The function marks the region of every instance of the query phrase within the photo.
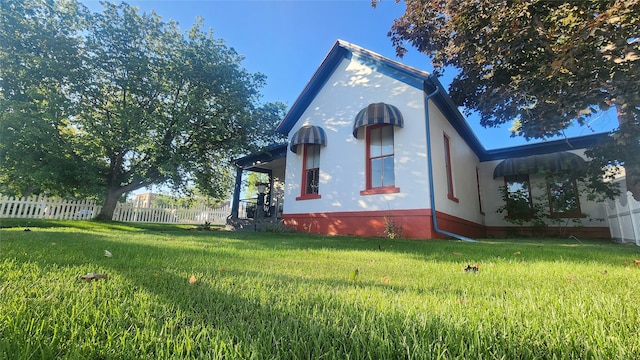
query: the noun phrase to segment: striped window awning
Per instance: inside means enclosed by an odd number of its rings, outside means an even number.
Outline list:
[[[404,121],[401,112],[395,106],[383,103],[372,103],[360,111],[356,116],[353,128],[353,136],[357,138],[358,129],[365,126],[377,124],[391,124],[400,127],[404,127]]]
[[[557,152],[548,154],[534,155],[525,157],[506,159],[501,162],[495,167],[493,175],[494,179],[499,177],[524,174],[534,174],[544,171],[552,173],[570,169],[581,169],[585,166],[586,162],[581,156],[568,152]]]
[[[290,150],[295,153],[297,152],[297,144],[317,144],[321,145],[326,146],[327,140],[326,133],[320,126],[305,125],[298,130],[293,136],[290,142]]]

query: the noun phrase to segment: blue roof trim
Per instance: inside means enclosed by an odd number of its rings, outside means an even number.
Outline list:
[[[479,140],[470,126],[451,99],[443,86],[436,77],[430,75],[429,80],[425,82],[425,93],[429,94],[436,90],[436,88],[440,90],[430,99],[435,103],[451,124],[471,148],[478,158],[482,158],[482,157],[486,150]],[[427,87],[433,87],[430,89]]]
[[[253,153],[243,157],[235,159],[234,162],[236,165],[238,167],[246,169],[252,168],[261,163],[266,163],[277,159],[286,157],[288,144],[286,143],[283,144],[278,143],[270,145],[263,150],[259,152]]]
[[[347,50],[340,46],[339,40],[332,48],[303,90],[287,113],[282,121],[278,126],[275,131],[284,135],[288,135],[290,131],[316,95],[324,85],[335,69],[340,60],[348,54]]]
[[[440,88],[438,92],[432,99],[451,124],[467,143],[478,157],[481,162],[536,155],[587,148],[605,139],[610,133],[599,133],[576,137],[554,140],[503,148],[487,150],[483,146],[466,120],[448,95],[442,84],[435,77],[431,76],[425,84],[425,93],[432,93],[436,88]],[[434,88],[428,90],[429,85]]]
[[[431,75],[427,72],[416,69],[384,57],[376,53],[342,40],[338,40],[323,61],[281,122],[276,129],[276,132],[286,135],[288,134],[332,74],[341,60],[353,56],[359,57],[380,67],[379,71],[383,72],[387,69],[394,72],[395,78],[417,88],[422,88],[422,84]]]
[[[359,57],[380,67],[378,70],[383,72],[392,71],[395,78],[415,87],[422,88],[425,94],[429,94],[439,87],[439,91],[431,99],[438,107],[456,130],[464,139],[481,162],[555,152],[586,148],[598,143],[608,136],[608,133],[600,133],[577,137],[523,145],[498,149],[486,150],[464,117],[460,112],[438,79],[427,72],[411,67],[390,59],[371,51],[342,40],[338,39],[277,128],[276,132],[287,135],[299,119],[332,74],[342,59],[354,56]]]
[[[609,136],[609,133],[598,133],[582,136],[548,141],[498,149],[486,150],[479,161],[485,161],[500,160],[510,158],[546,154],[556,152],[567,151],[588,148],[602,141]]]

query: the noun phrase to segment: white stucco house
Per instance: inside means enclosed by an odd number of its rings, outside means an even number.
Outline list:
[[[497,213],[505,203],[501,188],[520,193],[530,205],[543,203],[551,217],[558,219],[579,219],[580,227],[563,224],[543,228],[548,233],[563,231],[581,237],[609,238],[607,223],[597,220],[605,217],[602,205],[578,196],[575,180],[569,179],[547,185],[539,170],[550,172],[583,165],[585,148],[606,137],[606,133],[500,149],[486,150],[437,79],[426,72],[405,65],[339,39],[335,44],[276,130],[287,135],[289,142],[237,160],[238,173],[231,217],[237,217],[242,174],[248,171],[258,171],[270,174],[270,191],[267,197],[271,216],[282,220],[285,225],[304,232],[369,236],[385,236],[385,224],[392,222],[402,228],[402,236],[412,238],[458,237],[464,239],[507,235],[514,231],[524,233],[543,230],[524,225],[517,226],[505,220],[506,213]]]

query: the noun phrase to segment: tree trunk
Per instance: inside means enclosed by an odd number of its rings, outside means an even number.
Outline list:
[[[633,111],[629,109],[629,106],[623,98],[618,98],[616,101],[617,114],[619,122],[620,128],[616,136],[617,144],[620,148],[624,158],[619,160],[624,161],[624,166],[626,178],[626,183],[627,191],[632,192],[635,199],[640,201],[640,126],[634,115]]]
[[[123,188],[108,188],[107,194],[105,202],[100,212],[96,218],[98,220],[112,221],[114,211],[119,199],[121,195],[125,192]]]

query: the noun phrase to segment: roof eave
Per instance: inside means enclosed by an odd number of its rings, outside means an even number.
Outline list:
[[[334,45],[322,62],[292,106],[276,129],[275,131],[286,136],[306,109],[314,97],[316,93],[320,90],[339,61],[345,56],[346,50],[340,47],[340,43],[338,40]]]
[[[286,143],[283,144],[277,143],[271,145],[265,149],[259,152],[249,154],[243,157],[235,159],[234,162],[236,166],[242,168],[247,169],[255,166],[260,163],[265,163],[281,158],[286,157],[288,144]]]
[[[578,137],[490,150],[486,150],[439,80],[431,74],[390,59],[371,51],[342,40],[337,40],[290,109],[276,129],[276,132],[286,135],[288,134],[332,74],[340,61],[344,58],[352,55],[361,56],[394,70],[418,83],[423,84],[425,95],[431,94],[438,87],[438,92],[432,99],[455,129],[465,140],[481,162],[495,160],[539,154],[587,148],[597,143],[606,137],[609,133],[599,133]]]
[[[425,83],[425,96],[438,89],[438,92],[431,98],[436,104],[440,110],[444,113],[445,117],[456,130],[466,141],[478,158],[482,158],[486,152],[486,150],[477,137],[475,133],[448,94],[444,87],[435,76],[430,76]]]
[[[602,141],[609,136],[609,132],[603,132],[582,136],[548,141],[490,150],[486,150],[480,161],[487,161],[500,160],[510,158],[544,154],[556,152],[584,149],[591,147]]]
[[[429,73],[392,60],[374,52],[363,48],[343,40],[337,40],[334,45],[311,78],[286,115],[276,129],[276,132],[286,135],[289,133],[316,95],[322,88],[328,79],[333,73],[336,67],[341,60],[352,55],[363,57],[376,63],[396,71],[413,80],[412,82],[416,84],[421,84],[430,77]]]

